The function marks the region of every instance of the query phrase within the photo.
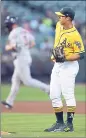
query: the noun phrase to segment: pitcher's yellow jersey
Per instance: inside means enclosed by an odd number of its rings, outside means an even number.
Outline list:
[[[60,23],[59,21],[56,25],[55,40],[54,44],[54,48],[57,47],[63,46],[64,48],[64,52],[66,57],[71,55],[72,54],[77,53],[81,53],[85,52],[84,46],[82,40],[82,39],[79,33],[75,27],[73,25],[73,28],[67,30],[63,29],[63,27]],[[52,54],[51,59],[54,59],[53,55]]]

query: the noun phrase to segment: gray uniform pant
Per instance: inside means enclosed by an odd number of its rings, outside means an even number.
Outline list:
[[[27,86],[35,87],[39,88],[49,94],[50,89],[49,85],[46,84],[42,82],[31,77],[30,66],[31,65],[25,64],[20,64],[22,65],[14,64],[14,68],[15,66],[14,71],[12,78],[12,84],[11,89],[6,101],[7,103],[13,106],[14,101],[18,92],[20,85],[21,80],[23,84]]]

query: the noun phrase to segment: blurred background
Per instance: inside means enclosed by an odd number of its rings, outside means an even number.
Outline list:
[[[18,16],[20,19],[22,27],[23,27],[33,34],[35,36],[36,42],[36,46],[30,50],[32,57],[33,63],[32,61],[31,71],[32,77],[36,78],[45,82],[50,82],[50,77],[51,71],[53,67],[53,62],[51,62],[50,58],[51,54],[51,50],[53,46],[54,42],[55,28],[56,22],[58,21],[56,15],[55,16],[55,11],[59,11],[62,7],[66,6],[70,6],[75,10],[76,14],[74,23],[76,27],[80,33],[82,37],[85,48],[86,50],[86,16],[85,12],[86,6],[86,1],[28,1],[12,0],[9,1],[2,1],[1,4],[1,49],[0,48],[1,54],[1,77],[2,83],[8,83],[11,81],[11,77],[13,73],[13,60],[12,56],[10,52],[6,52],[4,48],[5,48],[6,41],[7,39],[8,33],[4,26],[4,20],[7,15],[9,15]],[[79,61],[80,63],[80,70],[78,75],[76,79],[76,83],[86,83],[86,58],[85,56],[85,60]]]

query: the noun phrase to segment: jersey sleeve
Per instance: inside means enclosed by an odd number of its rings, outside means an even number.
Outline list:
[[[78,36],[78,39],[76,36],[76,40],[75,38],[73,46],[74,50],[74,53],[81,53],[85,52],[85,50],[83,42],[81,36]]]

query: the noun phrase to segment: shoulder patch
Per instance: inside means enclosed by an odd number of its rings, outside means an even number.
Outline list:
[[[74,43],[77,47],[78,45],[79,50],[81,47],[81,43],[79,41],[75,41]]]

